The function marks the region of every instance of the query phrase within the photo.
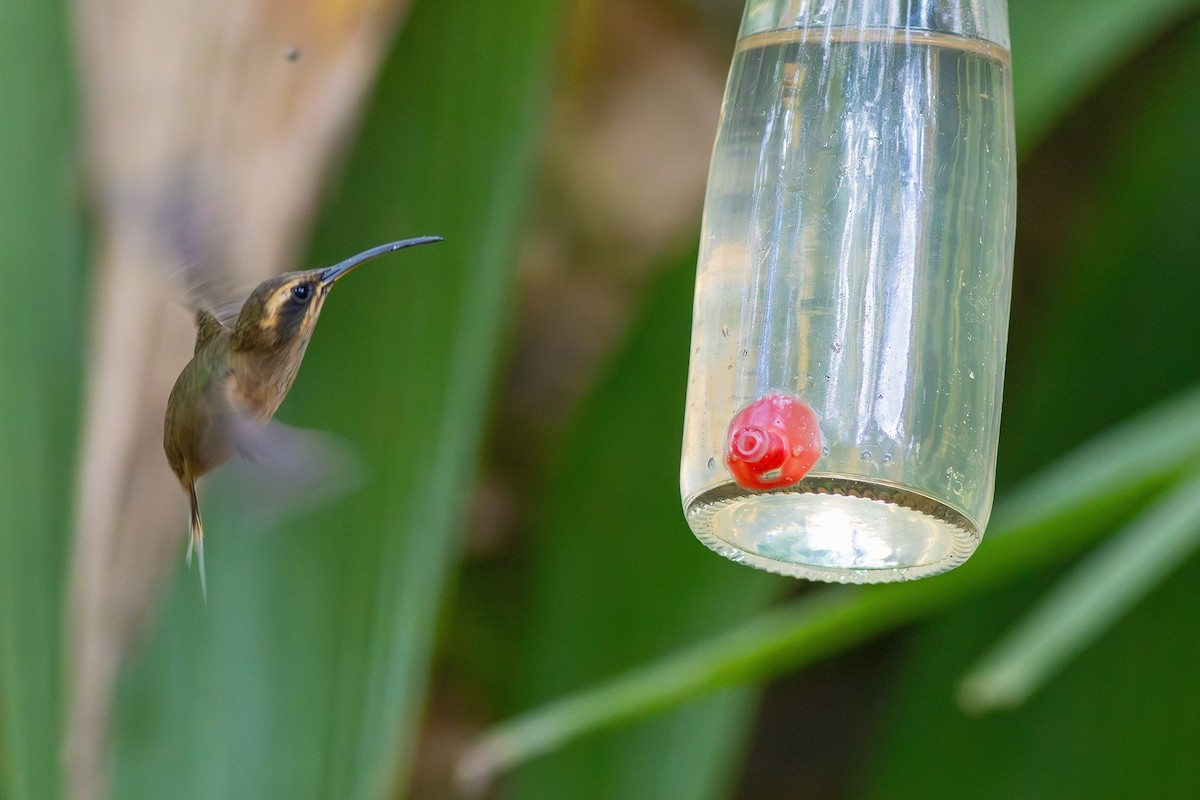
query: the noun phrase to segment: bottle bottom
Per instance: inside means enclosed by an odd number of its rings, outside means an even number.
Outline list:
[[[981,536],[977,526],[957,510],[927,496],[894,486],[838,476],[810,475],[796,485],[768,492],[749,491],[731,482],[691,497],[684,510],[691,528],[700,541],[726,558],[772,572],[813,580],[846,583],[876,583],[909,580],[941,573],[962,564],[978,546]]]

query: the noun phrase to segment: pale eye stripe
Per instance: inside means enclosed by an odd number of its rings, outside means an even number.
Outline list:
[[[287,290],[282,290],[274,293],[267,299],[264,305],[262,317],[260,324],[263,328],[273,328],[277,325],[280,308],[287,298]]]

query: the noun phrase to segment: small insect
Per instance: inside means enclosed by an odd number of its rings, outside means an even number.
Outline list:
[[[812,409],[797,397],[781,393],[770,393],[743,408],[731,421],[727,437],[725,462],[736,483],[747,489],[764,490],[792,485],[798,482],[811,470],[821,453],[821,437],[818,419]]]
[[[252,456],[256,447],[262,447],[269,423],[294,382],[324,302],[335,282],[355,268],[372,259],[403,248],[442,241],[442,237],[428,236],[397,241],[372,248],[328,268],[286,273],[269,279],[257,286],[243,304],[232,327],[223,324],[212,312],[202,309],[197,312],[198,333],[193,358],[181,372],[169,396],[164,423],[164,448],[169,462],[190,500],[190,534],[187,557],[189,565],[195,550],[199,564],[202,592],[206,595],[202,524],[195,486],[197,479],[231,459],[236,454]]]

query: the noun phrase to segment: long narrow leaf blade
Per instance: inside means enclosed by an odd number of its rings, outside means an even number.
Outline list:
[[[548,64],[558,28],[559,0],[523,0],[508,3],[451,0],[415,4],[397,57],[384,77],[381,120],[390,120],[390,130],[367,130],[360,152],[360,168],[350,172],[337,238],[366,223],[381,236],[403,219],[418,234],[444,234],[441,268],[408,276],[390,301],[365,296],[367,286],[356,287],[358,302],[373,306],[374,331],[382,340],[377,374],[358,377],[361,368],[341,364],[332,371],[371,388],[376,398],[373,413],[388,424],[387,448],[374,454],[376,467],[391,488],[359,519],[373,537],[353,557],[344,596],[353,598],[355,612],[342,630],[328,797],[377,798],[406,781],[444,592],[459,555],[460,535],[474,474],[516,258],[517,239],[550,82]],[[379,425],[347,408],[349,427],[368,438]],[[334,330],[342,345],[351,351],[362,338],[361,317],[351,329]],[[371,206],[368,199],[384,196],[393,180],[402,184],[397,201]],[[398,319],[394,307],[408,311]]]
[[[1027,263],[1047,280],[1033,282],[1039,299],[1015,318],[1014,332],[1025,340],[1006,387],[1003,462],[1009,474],[1020,474],[1073,443],[1189,384],[1200,374],[1200,352],[1194,347],[1195,311],[1189,299],[1200,293],[1200,274],[1196,270],[1200,173],[1195,144],[1200,134],[1200,107],[1183,101],[1200,69],[1200,17],[1160,40],[1099,92],[1035,161],[1041,189],[1025,206],[1034,209]],[[1187,566],[1079,658],[1071,669],[1014,712],[976,720],[963,714],[952,691],[981,652],[1006,631],[1046,589],[1053,570],[1030,576],[915,629],[905,638],[908,653],[895,676],[872,757],[862,770],[863,796],[889,798],[921,784],[931,797],[1187,797],[1200,776],[1188,759],[1200,716],[1200,698],[1184,690],[1199,658],[1194,641],[1200,598]],[[932,747],[940,754],[937,782],[927,782],[928,770],[919,763]],[[1128,473],[1112,475],[1116,485],[1140,477]],[[1110,532],[1123,522],[1116,516],[1104,527]]]
[[[1103,3],[1092,0],[1014,0],[1010,6],[1016,97],[1016,116],[1019,121],[1018,143],[1022,151],[1031,150],[1076,104],[1082,95],[1093,88],[1173,22],[1200,6],[1197,0],[1109,0]]]
[[[761,616],[729,632],[594,687],[519,716],[488,733],[462,758],[460,776],[465,783],[474,785],[583,734],[644,717],[715,690],[765,679],[846,649],[882,631],[1023,574],[1031,568],[1068,557],[1084,539],[1096,536],[1104,526],[1096,515],[1177,474],[1200,452],[1200,392],[1193,391],[1098,437],[1028,481],[998,506],[996,519],[978,556],[952,573],[925,581],[852,590],[833,587]]]
[[[1074,655],[1104,633],[1110,626],[1151,591],[1200,544],[1200,476],[1193,476],[1178,485],[1096,551],[1091,553],[1050,591],[1040,604],[982,658],[964,678],[960,688],[960,703],[966,710],[978,713],[1020,705]]]
[[[0,5],[0,147],[0,353],[0,795],[9,800],[35,800],[60,796],[58,749],[60,720],[61,614],[79,385],[80,300],[83,290],[78,241],[80,228],[74,201],[74,116],[64,11],[59,3],[5,2]]]
[[[1063,32],[1063,15],[1055,13],[1051,27],[1040,3],[1014,3],[1012,13],[1022,151],[1027,153],[1082,94],[1163,28],[1188,0],[1161,0],[1133,9],[1112,1],[1095,10],[1090,4],[1071,2],[1074,21],[1067,20],[1068,35],[1084,32],[1087,46],[1067,46],[1046,31]],[[649,746],[667,753],[679,742],[681,725],[664,716],[653,731],[645,725],[610,736],[593,738],[523,771],[511,781],[515,797],[541,797],[553,788],[602,793],[610,787],[635,787],[645,792],[670,791],[669,760],[664,757],[649,771],[643,756]],[[602,609],[611,608],[604,593],[598,602],[564,607],[561,596],[540,598],[547,608],[535,610],[556,621],[553,628],[530,623],[537,637],[529,680],[541,680],[563,692],[630,664],[631,643],[619,637],[606,645]],[[597,455],[621,449],[614,439],[631,430],[657,431],[678,424],[678,416],[630,403],[626,428],[611,428],[612,415],[589,409],[578,417],[571,436],[590,468],[582,475],[578,460],[565,460],[563,470],[583,486],[621,486],[621,472],[629,473],[628,453],[639,452],[636,436],[628,436],[624,460]],[[643,542],[687,535],[680,523],[661,522],[668,513],[679,519],[673,492],[659,488],[659,504],[647,504],[640,514],[605,513],[615,531],[609,538],[623,542],[625,551],[640,549]],[[585,590],[578,584],[578,568],[567,555],[542,558],[546,570],[541,579],[575,596]],[[660,348],[660,342],[649,337],[650,325],[635,333],[614,371],[619,374],[636,373],[641,352]],[[633,398],[663,391],[660,372],[649,371],[622,384],[622,390]],[[550,546],[568,550],[577,524],[570,516],[562,515],[556,528],[547,527],[544,535]],[[594,507],[597,498],[611,496],[599,487],[590,497],[583,491],[553,492],[551,503],[575,502],[575,508]],[[638,584],[631,575],[646,565],[625,565],[621,585],[644,596],[657,595],[652,579]],[[700,764],[737,759],[733,747],[720,747],[707,751],[694,750],[689,754]],[[698,636],[687,619],[669,625],[664,619],[660,636],[669,641]],[[688,585],[696,597],[721,597],[727,589],[718,581],[708,586],[698,581]],[[632,695],[601,711],[618,717],[641,702]],[[487,755],[464,768],[477,776],[490,772]],[[1020,513],[1036,517],[1040,509],[1031,500]],[[690,286],[680,291],[677,302],[690,303]],[[686,590],[672,579],[665,594]],[[621,613],[610,611],[613,620],[623,619]],[[535,735],[556,736],[552,731],[544,730]],[[638,488],[639,493],[651,490],[650,484]],[[647,441],[657,442],[656,433],[647,436]],[[576,551],[577,561],[590,562]],[[647,679],[647,689],[656,679]]]
[[[640,345],[623,359],[622,368],[604,379],[578,411],[587,424],[576,427],[566,444],[530,537],[535,543],[529,580],[533,602],[524,623],[532,638],[520,676],[521,704],[530,707],[679,645],[713,633],[758,612],[790,585],[786,581],[712,557],[690,534],[677,503],[679,420],[686,381],[691,279],[694,251],[680,255],[678,266],[648,295],[642,317],[629,338]],[[734,691],[558,755],[514,775],[506,791],[511,798],[570,796],[653,799],[719,798],[737,766],[738,747],[751,713],[751,693]],[[645,762],[647,752],[655,753],[653,766]],[[564,602],[564,598],[587,598],[587,602]]]

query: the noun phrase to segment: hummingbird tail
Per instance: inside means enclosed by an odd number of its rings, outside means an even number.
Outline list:
[[[187,553],[187,565],[191,565],[193,549],[197,555],[202,593],[205,603],[207,603],[206,574],[204,556],[203,527],[194,482],[189,482],[188,489],[190,504],[190,534]]]

